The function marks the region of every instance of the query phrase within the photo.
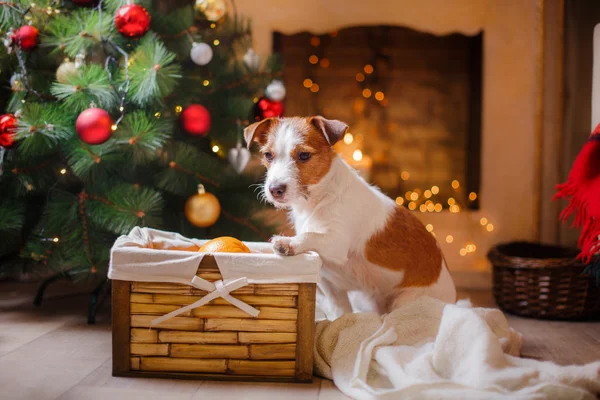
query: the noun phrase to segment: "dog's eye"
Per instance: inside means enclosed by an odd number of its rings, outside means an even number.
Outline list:
[[[269,152],[265,152],[264,154],[264,158],[269,162],[271,162],[273,159],[273,154]]]
[[[300,154],[299,152],[298,159],[301,161],[308,161],[311,157],[311,153],[307,152],[301,152]]]

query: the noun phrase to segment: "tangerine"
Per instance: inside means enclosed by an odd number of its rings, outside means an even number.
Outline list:
[[[251,253],[250,249],[241,241],[237,239],[232,237],[224,236],[225,237],[220,237],[210,240],[200,247],[199,252],[222,252],[245,253]]]

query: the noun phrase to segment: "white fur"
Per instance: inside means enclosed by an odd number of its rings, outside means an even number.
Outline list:
[[[342,315],[354,311],[370,310],[382,313],[389,311],[391,303],[394,307],[420,296],[427,295],[451,303],[455,302],[457,293],[444,261],[438,281],[431,286],[399,289],[404,273],[383,268],[368,261],[364,253],[366,242],[377,232],[384,228],[388,218],[396,206],[394,201],[383,194],[379,189],[368,184],[338,156],[334,158],[330,170],[317,184],[309,186],[307,195],[301,195],[296,180],[298,172],[295,162],[290,156],[292,150],[302,139],[302,135],[284,122],[274,134],[276,156],[269,168],[265,185],[265,193],[269,201],[280,207],[290,208],[290,218],[295,227],[296,237],[275,236],[272,241],[275,252],[284,255],[291,255],[311,250],[317,252],[323,260],[318,300],[319,306],[329,319],[335,319]],[[285,198],[279,202],[273,199],[268,190],[269,184],[288,184]],[[352,300],[355,304],[353,308],[348,293],[353,291]]]

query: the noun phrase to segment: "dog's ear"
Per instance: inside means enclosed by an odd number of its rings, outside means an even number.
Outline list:
[[[311,118],[311,122],[315,127],[321,131],[330,145],[332,146],[336,143],[343,138],[348,129],[348,125],[338,120],[328,120],[321,116],[316,116]]]
[[[252,124],[248,126],[244,129],[244,136],[248,150],[254,141],[258,142],[263,146],[266,142],[266,134],[268,129],[271,125],[273,118],[268,118]]]

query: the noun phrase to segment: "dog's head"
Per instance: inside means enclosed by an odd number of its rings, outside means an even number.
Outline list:
[[[244,136],[249,148],[253,142],[257,142],[261,147],[262,161],[268,170],[264,186],[264,190],[267,200],[277,207],[287,207],[309,197],[311,185],[319,183],[329,170],[334,157],[332,146],[342,138],[349,127],[345,123],[335,120],[328,120],[320,116],[303,118],[269,118],[248,126],[244,131]]]

